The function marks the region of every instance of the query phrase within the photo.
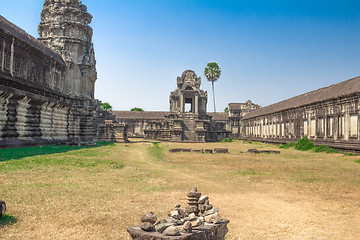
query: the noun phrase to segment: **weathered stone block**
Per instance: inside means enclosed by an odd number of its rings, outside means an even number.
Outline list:
[[[229,152],[227,148],[215,148],[214,151],[216,153],[224,154]]]
[[[251,153],[260,154],[260,151],[256,149],[248,149],[248,153]]]
[[[280,151],[268,150],[263,150],[259,152],[262,152],[260,153],[273,154],[280,154]]]
[[[203,153],[204,151],[204,149],[193,149],[192,151],[195,153]]]
[[[192,152],[192,149],[190,148],[185,148],[181,150],[184,152],[188,152],[186,153],[191,152]]]

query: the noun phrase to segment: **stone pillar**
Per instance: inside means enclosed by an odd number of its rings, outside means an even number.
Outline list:
[[[195,113],[198,114],[199,110],[199,98],[198,94],[195,94]]]
[[[184,98],[182,93],[180,96],[180,112],[183,113],[184,111]]]
[[[350,115],[348,112],[344,114],[344,128],[343,126],[344,132],[344,140],[347,141],[349,140],[350,132]]]

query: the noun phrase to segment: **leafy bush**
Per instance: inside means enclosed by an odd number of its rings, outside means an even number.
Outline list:
[[[232,140],[228,138],[224,138],[226,139],[223,139],[219,142],[224,143],[228,143],[232,142]]]
[[[112,106],[107,102],[103,102],[105,103],[100,103],[100,108],[106,111],[112,111]]]
[[[144,112],[144,109],[136,107],[135,107],[130,110],[131,111]]]
[[[339,153],[339,151],[335,149],[329,147],[325,145],[321,145],[316,147],[315,147],[314,151],[316,152],[320,152],[333,153]]]
[[[289,142],[285,144],[280,146],[279,148],[285,149],[289,149],[291,147],[295,147],[296,143],[294,142]]]
[[[328,152],[326,151],[330,148],[329,147],[325,145],[322,145],[315,147],[314,152]]]
[[[300,139],[296,145],[295,144],[295,149],[303,151],[307,151],[312,149],[316,147],[315,146],[314,143],[310,141],[307,137],[303,137],[305,138]]]

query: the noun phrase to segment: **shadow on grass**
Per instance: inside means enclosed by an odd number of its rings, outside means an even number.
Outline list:
[[[6,225],[11,225],[17,222],[17,219],[15,217],[11,216],[5,214],[5,216],[4,214],[0,220],[0,228],[3,227],[8,226]]]
[[[47,146],[31,147],[24,148],[6,149],[0,149],[0,162],[3,162],[8,160],[26,158],[24,157],[29,157],[41,155],[45,155],[58,153],[62,153],[76,150],[93,148],[105,146],[110,145],[114,145],[114,143],[104,142],[97,142],[96,145],[92,146],[73,146],[51,145]]]

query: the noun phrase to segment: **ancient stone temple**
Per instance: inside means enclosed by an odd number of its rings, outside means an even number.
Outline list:
[[[164,121],[148,121],[147,125],[147,129],[144,130],[146,139],[155,139],[167,141],[177,141],[204,142],[217,141],[221,138],[228,137],[230,133],[224,129],[218,129],[212,119],[212,117],[207,114],[207,93],[200,89],[201,82],[201,78],[197,76],[195,72],[191,70],[187,70],[183,72],[182,76],[177,78],[177,89],[170,94],[170,113],[166,115]]]
[[[91,41],[92,31],[88,24],[91,22],[91,16],[87,11],[85,6],[78,0],[45,0],[39,27],[40,38],[37,40],[18,27],[0,16],[0,147],[9,147],[55,143],[93,141],[96,137],[96,105],[93,99],[96,74],[94,52]]]

